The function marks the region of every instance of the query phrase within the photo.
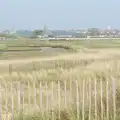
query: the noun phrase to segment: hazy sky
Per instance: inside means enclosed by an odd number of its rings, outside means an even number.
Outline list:
[[[75,29],[93,27],[105,28],[109,25],[114,28],[120,28],[120,0],[0,0],[0,29],[36,29],[43,28],[44,24],[46,24],[49,29]]]

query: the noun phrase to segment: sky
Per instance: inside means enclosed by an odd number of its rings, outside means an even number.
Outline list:
[[[0,30],[4,30],[7,29],[11,30],[24,29],[41,29],[45,25],[50,29],[74,29],[89,28],[93,27],[102,28],[107,28],[108,25],[112,27],[113,28],[120,28],[120,7],[119,9],[120,4],[120,0],[0,0]]]

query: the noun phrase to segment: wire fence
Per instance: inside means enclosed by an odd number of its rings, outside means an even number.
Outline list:
[[[29,112],[35,111],[39,111],[42,115],[45,111],[46,115],[51,115],[51,118],[54,120],[54,110],[58,109],[58,117],[60,120],[61,114],[61,110],[69,109],[73,109],[73,105],[76,109],[76,119],[79,120],[91,120],[116,120],[117,109],[116,106],[117,101],[116,98],[116,89],[117,91],[116,84],[116,80],[113,78],[104,80],[90,79],[85,79],[78,81],[67,80],[61,81],[41,81],[38,83],[32,82],[34,83],[28,82],[23,83],[21,82],[13,82],[8,84],[4,83],[5,84],[1,83],[0,88],[0,120],[13,120],[16,113],[18,113],[23,112],[21,113],[26,114]],[[48,113],[51,111],[51,114]]]

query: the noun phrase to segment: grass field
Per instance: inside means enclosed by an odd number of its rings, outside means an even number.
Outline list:
[[[55,120],[57,120],[59,111],[57,104],[57,98],[56,94],[57,88],[57,81],[61,81],[61,85],[60,89],[61,93],[60,97],[63,99],[62,93],[64,93],[64,81],[66,81],[66,97],[68,98],[70,91],[69,85],[71,80],[73,82],[77,81],[80,89],[80,94],[83,93],[83,80],[87,81],[90,79],[92,84],[94,85],[94,80],[97,79],[97,85],[99,86],[102,80],[103,84],[103,102],[104,112],[108,111],[107,110],[106,105],[106,90],[106,81],[108,80],[110,84],[111,79],[114,78],[116,82],[116,120],[120,119],[120,80],[120,40],[95,40],[87,41],[83,40],[77,41],[50,41],[28,40],[18,40],[14,41],[0,41],[0,50],[23,50],[36,48],[35,46],[42,48],[42,46],[49,47],[62,47],[67,48],[67,52],[63,51],[56,52],[46,51],[46,56],[45,53],[38,53],[38,51],[34,51],[30,52],[26,51],[20,53],[12,52],[6,52],[1,54],[0,59],[1,59],[0,64],[0,80],[3,90],[7,89],[6,88],[6,84],[8,87],[10,83],[15,83],[19,81],[23,83],[25,88],[24,94],[25,96],[25,107],[24,111],[27,115],[24,115],[24,120],[36,120],[40,119],[42,120],[46,120],[46,115],[41,115],[37,108],[33,110],[31,105],[31,108],[28,112],[28,105],[27,107],[28,97],[28,93],[27,84],[29,81],[31,87],[34,83],[35,83],[36,87],[36,92],[39,88],[40,81],[48,83],[48,89],[50,89],[52,81],[54,82],[54,110]],[[76,116],[77,116],[75,103],[73,107],[69,108],[70,104],[67,100],[67,104],[68,108],[64,109],[64,105],[65,104],[61,103],[61,120],[77,120]],[[101,118],[100,97],[98,94],[97,99],[97,120],[108,120],[105,112],[103,119]],[[112,99],[110,95],[109,100],[109,120],[113,120],[113,110]],[[88,120],[89,98],[85,100],[85,116],[84,120]],[[75,101],[77,99],[75,93],[76,89],[74,84],[72,84],[73,90],[73,104]],[[91,106],[91,111],[92,111],[90,120],[94,120],[94,102]],[[85,97],[87,97],[87,92],[89,92],[88,86],[88,82],[85,82]],[[23,115],[17,116],[19,115],[15,116],[15,120],[20,120]],[[3,104],[3,109],[5,106],[5,95],[2,100]],[[11,108],[10,101],[8,104],[9,108],[8,111],[10,114]],[[8,92],[8,99],[10,99],[12,93]],[[81,120],[82,111],[80,107],[80,120]],[[17,103],[15,103],[14,109],[17,110]],[[17,90],[16,85],[14,85],[12,89]],[[31,94],[34,89],[32,87],[30,88]],[[97,87],[97,91],[99,94],[100,90],[99,87]],[[43,96],[47,95],[46,94],[43,89]],[[93,101],[94,95],[90,97]],[[43,109],[45,107],[45,103],[43,102]],[[50,116],[48,120],[53,120]],[[39,98],[37,97],[37,102],[39,102]],[[80,101],[82,101],[82,97],[80,97]],[[108,86],[111,90],[111,85]],[[42,87],[45,87],[44,83]],[[7,90],[10,90],[9,86]],[[43,97],[43,101],[46,99]],[[15,98],[15,102],[16,100],[18,98]],[[82,106],[82,103],[79,104]],[[34,94],[32,97],[34,98]],[[91,89],[94,90],[94,88]]]

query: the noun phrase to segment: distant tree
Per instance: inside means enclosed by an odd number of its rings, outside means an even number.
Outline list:
[[[44,31],[43,33],[43,30],[35,30],[34,29],[33,34],[37,36],[39,35],[43,35]]]
[[[0,37],[7,37],[9,35],[2,33],[1,32]]]
[[[90,28],[92,29],[88,29],[87,34],[91,36],[99,36],[100,34],[99,29],[95,28]]]
[[[4,38],[8,39],[7,38],[11,39],[15,39],[18,38],[14,35],[10,34],[0,34],[0,37]]]
[[[32,33],[31,37],[29,38],[37,38],[39,36],[43,36],[44,34],[43,30],[34,30]]]
[[[54,36],[55,35],[51,34],[47,36],[53,38]]]

